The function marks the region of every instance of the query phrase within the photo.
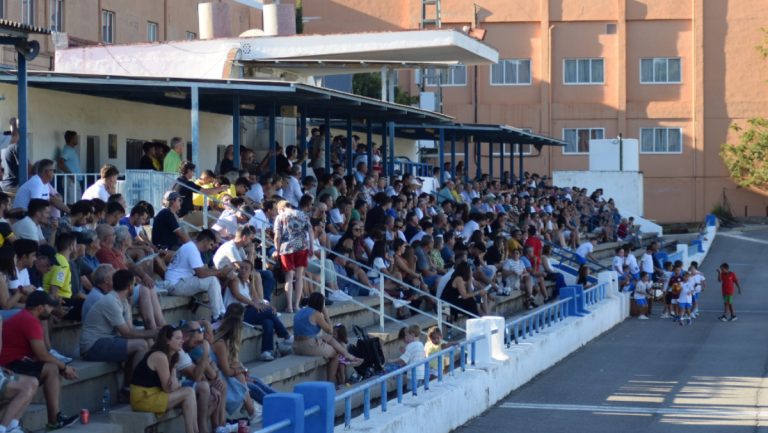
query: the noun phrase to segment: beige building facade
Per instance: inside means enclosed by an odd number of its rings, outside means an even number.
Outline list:
[[[558,170],[586,170],[588,166],[588,138],[637,138],[641,141],[640,169],[645,175],[645,216],[661,222],[698,221],[726,196],[735,216],[768,216],[768,199],[761,194],[735,187],[718,155],[721,143],[738,141],[728,125],[740,123],[753,116],[768,116],[768,65],[755,48],[764,38],[760,28],[768,26],[768,2],[761,0],[717,1],[619,0],[440,0],[442,27],[460,28],[474,23],[476,10],[477,26],[486,30],[485,42],[500,51],[500,65],[459,68],[450,72],[443,90],[443,111],[463,122],[500,123],[531,129],[536,133],[562,138],[570,143],[565,149],[551,148],[525,158],[526,171],[547,173]],[[421,27],[422,0],[315,0],[304,2],[305,33],[329,33],[413,29]],[[415,94],[418,90],[415,74],[401,72],[398,84]]]

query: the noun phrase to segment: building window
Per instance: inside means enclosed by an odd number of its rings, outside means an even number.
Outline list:
[[[50,9],[51,13],[51,18],[50,27],[52,31],[59,32],[64,32],[64,0],[51,0],[51,5]]]
[[[148,42],[154,42],[158,41],[158,31],[159,27],[158,23],[154,22],[148,21],[147,26],[147,38]]]
[[[589,152],[589,140],[594,139],[604,139],[604,128],[567,128],[563,130],[563,140],[567,143],[563,150],[563,153],[577,154]]]
[[[640,147],[642,153],[682,153],[682,128],[640,128]]]
[[[0,18],[6,18],[6,9],[5,0],[0,0]]]
[[[681,83],[681,62],[680,58],[646,58],[640,60],[640,82],[644,84],[677,83]]]
[[[102,42],[106,44],[113,44],[115,41],[115,12],[107,10],[102,10]]]
[[[491,65],[491,85],[531,85],[531,63],[530,59],[507,59],[505,60],[500,60],[497,64]]]
[[[426,74],[425,78],[426,86],[431,86],[433,87],[438,85],[438,81],[439,79],[442,86],[466,86],[467,80],[466,65],[456,65],[446,69],[427,68],[425,74]]]
[[[197,35],[195,32],[187,31],[186,34],[186,40],[193,40],[197,39]]]
[[[35,0],[21,0],[21,21],[22,23],[30,26],[35,25]]]
[[[512,156],[519,155],[521,146],[522,147],[523,155],[531,155],[533,151],[533,146],[530,144],[515,144],[512,149],[514,153]],[[529,128],[520,128],[522,132],[533,133],[533,130]]]
[[[601,58],[590,58],[586,59],[564,59],[564,83],[573,85],[584,84],[604,84],[604,60]]]

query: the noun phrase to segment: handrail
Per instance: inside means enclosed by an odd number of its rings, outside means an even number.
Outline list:
[[[559,260],[561,263],[572,264],[577,268],[582,264],[578,261],[581,257],[573,251],[568,250],[550,241],[543,240],[544,244],[552,246],[552,254],[565,260]],[[587,265],[593,264],[594,268],[590,267],[590,269],[596,272],[599,272],[611,269],[607,266],[603,265],[597,261],[587,257],[583,259]]]
[[[406,365],[372,380],[355,387],[336,396],[335,403],[344,403],[344,424],[348,429],[351,425],[352,409],[352,397],[363,393],[363,412],[365,420],[370,419],[371,401],[371,389],[379,385],[381,391],[380,407],[382,412],[387,412],[388,400],[388,379],[396,378],[397,402],[401,404],[404,396],[403,383],[403,377],[406,373],[410,373],[410,388],[413,396],[417,396],[419,387],[423,387],[425,391],[429,389],[431,367],[430,362],[437,359],[437,383],[442,383],[444,379],[444,360],[447,354],[449,363],[448,368],[448,375],[453,376],[456,370],[455,359],[457,352],[459,353],[460,370],[465,372],[467,364],[467,347],[469,347],[469,359],[470,365],[475,365],[476,359],[476,343],[486,338],[485,334],[458,343],[458,347],[454,346],[442,350],[416,363]],[[424,368],[424,378],[423,383],[419,384],[416,379],[416,373],[419,368]]]

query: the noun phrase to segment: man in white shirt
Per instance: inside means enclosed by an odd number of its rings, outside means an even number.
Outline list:
[[[31,284],[28,271],[35,263],[38,246],[37,242],[27,239],[17,239],[13,245],[15,251],[16,263],[16,278],[8,281],[8,288],[16,292],[19,295],[14,295],[20,298],[27,295],[37,289]]]
[[[50,192],[49,185],[53,179],[55,170],[53,161],[49,159],[42,159],[35,164],[37,174],[28,179],[25,183],[20,186],[13,203],[13,209],[22,209],[26,210],[31,199],[37,199],[50,200]]]
[[[649,245],[646,250],[646,252],[642,255],[640,264],[640,268],[642,272],[646,272],[649,276],[654,276],[655,272],[653,261],[653,247]]]
[[[617,273],[618,275],[622,275],[623,271],[623,267],[625,262],[624,251],[622,247],[617,247],[615,250],[615,255],[612,260],[612,265],[611,269]]]
[[[591,239],[579,245],[575,251],[581,264],[585,264],[587,261],[587,259],[596,260],[592,254],[597,243],[597,239]]]
[[[211,312],[214,321],[222,316],[225,311],[223,302],[219,277],[224,278],[228,281],[237,278],[232,266],[226,266],[219,270],[207,268],[200,255],[213,249],[216,239],[215,233],[207,228],[198,233],[195,241],[188,241],[179,248],[167,270],[165,278],[169,294],[183,296],[192,296],[203,291],[208,293]]]
[[[254,215],[254,210],[250,206],[243,205],[233,212],[224,211],[211,228],[219,234],[222,239],[227,240],[231,239],[234,237],[239,225],[247,223],[250,219],[250,215]]]
[[[640,269],[636,258],[634,254],[632,254],[632,245],[625,245],[624,249],[625,257],[625,263],[629,268],[630,273],[634,279],[639,279]]]
[[[116,191],[117,178],[119,174],[119,170],[113,165],[109,164],[105,164],[100,170],[100,179],[85,190],[82,197],[83,200],[91,200],[97,198],[105,202],[107,202],[111,194],[115,193]]]
[[[30,200],[27,206],[29,207],[27,216],[13,224],[13,231],[17,238],[22,239],[29,239],[40,243],[44,243],[48,242],[44,236],[40,225],[47,224],[50,218],[49,209],[50,206],[47,200],[34,198]],[[50,221],[58,227],[57,220]],[[52,239],[55,235],[55,226],[53,232]]]
[[[283,196],[295,209],[299,209],[299,201],[303,195],[299,179],[301,175],[301,166],[295,165],[290,168],[290,175],[285,177],[285,181],[286,185],[283,191]]]

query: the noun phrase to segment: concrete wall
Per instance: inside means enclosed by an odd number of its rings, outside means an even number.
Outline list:
[[[57,148],[63,145],[64,132],[71,129],[77,131],[81,137],[79,148],[82,166],[85,171],[86,153],[86,137],[91,136],[100,137],[100,164],[113,163],[121,170],[125,169],[126,153],[125,139],[156,140],[170,140],[174,135],[190,140],[190,111],[158,106],[30,88],[29,93],[29,131],[31,135],[30,161],[54,156]],[[216,145],[231,143],[232,131],[231,117],[200,112],[200,167],[213,169],[216,165]],[[16,116],[17,96],[15,85],[0,84],[0,94],[6,98],[0,101],[0,120]],[[108,158],[108,134],[117,134],[117,158]]]
[[[457,373],[455,377],[446,379],[442,384],[430,384],[430,391],[421,391],[417,397],[408,396],[404,404],[390,403],[386,413],[382,413],[378,407],[371,409],[371,419],[365,421],[362,415],[352,420],[352,428],[346,429],[343,425],[336,427],[336,432],[383,433],[444,433],[455,429],[483,412],[503,398],[590,341],[624,320],[628,315],[628,295],[613,293],[612,297],[595,306],[591,315],[579,318],[569,318],[561,324],[548,328],[530,339],[504,350],[507,360],[469,367],[465,373]]]
[[[644,177],[642,172],[594,171],[554,171],[553,176],[553,184],[560,186],[576,186],[587,189],[590,193],[599,188],[603,188],[605,200],[612,198],[622,215],[628,216],[632,215],[645,216],[644,207]]]

